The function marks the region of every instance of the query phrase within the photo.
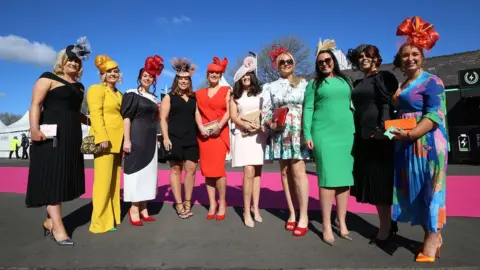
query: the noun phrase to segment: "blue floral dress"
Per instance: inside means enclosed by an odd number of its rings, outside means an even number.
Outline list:
[[[415,141],[396,141],[395,146],[394,167],[395,165],[393,204],[393,221],[406,222],[410,221],[411,225],[421,225],[431,232],[435,232],[446,224],[446,177],[449,146],[446,128],[446,107],[444,85],[440,78],[424,71],[418,78],[411,82],[409,86],[403,90],[399,89],[394,96],[394,103],[399,113],[401,118],[416,118],[417,123],[426,117],[434,122],[437,126]]]

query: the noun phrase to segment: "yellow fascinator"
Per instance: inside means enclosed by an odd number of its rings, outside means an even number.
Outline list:
[[[95,65],[99,70],[102,73],[104,73],[109,70],[116,68],[118,68],[118,64],[109,57],[110,56],[104,55],[97,55],[95,58]]]
[[[326,39],[323,43],[321,39],[319,39],[315,56],[318,57],[318,56],[321,51],[325,51],[329,50],[332,51],[336,49],[336,44],[334,40]]]

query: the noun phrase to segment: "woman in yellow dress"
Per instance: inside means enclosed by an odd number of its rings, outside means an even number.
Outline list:
[[[87,96],[87,103],[90,111],[91,127],[89,135],[94,136],[96,144],[100,145],[102,152],[98,154],[94,155],[94,182],[92,194],[93,211],[89,230],[93,233],[102,233],[116,230],[115,226],[120,224],[120,177],[122,157],[121,153],[123,137],[123,119],[120,111],[122,99],[122,95],[116,87],[121,75],[118,64],[105,55],[98,55],[95,59],[95,65],[99,69],[101,76],[101,83],[93,85],[88,89]]]

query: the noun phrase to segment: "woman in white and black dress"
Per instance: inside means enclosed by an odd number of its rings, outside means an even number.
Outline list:
[[[47,216],[43,224],[44,234],[50,234],[57,244],[65,246],[70,246],[74,244],[66,232],[62,219],[61,204],[79,197],[85,193],[84,157],[80,150],[82,139],[81,123],[87,124],[87,117],[79,112],[84,96],[84,85],[79,82],[83,69],[82,61],[91,53],[90,46],[86,38],[80,38],[75,45],[70,45],[58,53],[53,72],[44,72],[34,85],[30,110],[30,131],[32,142],[26,198],[25,202],[27,207],[39,207],[46,206]],[[50,124],[57,125],[57,137],[47,140],[45,135],[40,129],[41,124]]]
[[[125,153],[124,162],[124,201],[133,203],[128,212],[131,224],[134,226],[143,226],[142,220],[147,222],[156,220],[149,215],[147,208],[147,201],[155,199],[157,192],[158,179],[157,142],[157,127],[159,119],[159,111],[155,94],[149,91],[152,85],[155,92],[156,78],[163,70],[163,60],[160,56],[156,56],[146,58],[145,65],[140,71],[137,80],[139,86],[135,89],[128,90],[123,97],[121,109],[121,113],[124,119],[124,140],[123,149]]]

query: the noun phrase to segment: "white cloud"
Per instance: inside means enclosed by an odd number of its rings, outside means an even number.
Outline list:
[[[170,24],[180,25],[190,23],[192,22],[192,19],[189,17],[183,15],[181,16],[175,16],[171,18],[163,17],[159,17],[155,19],[156,23],[161,24]]]
[[[5,94],[7,93],[4,93],[0,92],[0,98],[8,96]]]
[[[11,61],[22,62],[36,65],[41,66],[51,66],[54,64],[57,52],[51,47],[46,44],[40,43],[35,41],[31,42],[25,38],[13,35],[7,36],[0,36],[0,59]]]
[[[164,69],[162,72],[162,75],[164,75],[168,77],[173,78],[176,76],[176,73],[172,71]]]

